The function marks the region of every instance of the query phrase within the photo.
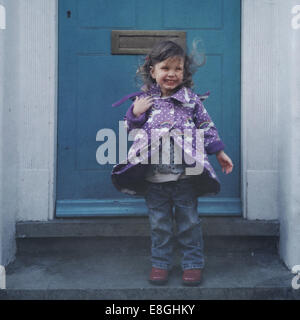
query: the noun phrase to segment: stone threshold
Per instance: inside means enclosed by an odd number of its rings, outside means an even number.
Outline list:
[[[82,219],[60,218],[47,221],[28,221],[16,223],[16,238],[32,238],[55,237],[103,237],[150,236],[149,222],[147,217],[117,217],[113,218],[101,217],[99,218],[86,218]],[[279,224],[278,220],[247,220],[241,217],[202,217],[203,235],[206,236],[256,236],[279,237]]]

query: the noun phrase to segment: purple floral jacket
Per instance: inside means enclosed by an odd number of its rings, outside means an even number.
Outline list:
[[[134,141],[128,153],[127,160],[114,166],[111,175],[112,181],[115,187],[120,191],[127,194],[143,196],[147,189],[147,183],[145,177],[147,167],[151,162],[150,160],[152,155],[161,148],[161,145],[153,143],[153,129],[162,129],[163,132],[168,133],[173,130],[178,130],[183,133],[185,129],[189,129],[192,133],[192,137],[195,137],[196,129],[202,129],[204,140],[204,149],[202,153],[202,157],[195,151],[196,147],[196,139],[192,139],[182,142],[180,135],[173,139],[182,149],[184,154],[189,148],[191,157],[194,161],[194,166],[201,162],[203,169],[201,173],[191,176],[194,182],[196,192],[199,197],[205,194],[217,194],[220,190],[220,184],[216,174],[208,159],[208,155],[216,153],[224,149],[224,145],[219,136],[216,128],[209,115],[203,105],[202,101],[206,99],[207,95],[200,96],[196,94],[189,88],[183,87],[176,92],[171,97],[165,98],[161,98],[161,93],[160,89],[157,85],[153,85],[148,91],[142,92],[135,94],[142,97],[151,96],[153,100],[153,106],[137,118],[133,113],[133,103],[129,108],[124,119],[129,133],[136,132]],[[193,167],[193,165],[185,163],[185,167]],[[144,129],[142,130],[134,130],[135,129]]]

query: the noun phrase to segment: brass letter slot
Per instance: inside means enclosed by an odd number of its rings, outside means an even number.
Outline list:
[[[186,32],[182,31],[162,30],[112,30],[111,35],[111,54],[131,54],[135,55],[142,54],[147,54],[156,42],[163,40],[171,40],[178,43],[184,48],[186,48]]]

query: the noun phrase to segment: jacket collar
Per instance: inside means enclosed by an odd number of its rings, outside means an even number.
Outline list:
[[[189,103],[191,99],[195,97],[196,95],[197,94],[193,93],[191,89],[184,87],[182,87],[174,93],[170,98],[172,98],[182,103]],[[153,84],[147,92],[153,96],[161,96],[161,92],[160,88],[157,84]]]

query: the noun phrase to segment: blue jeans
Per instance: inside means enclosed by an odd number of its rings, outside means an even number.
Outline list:
[[[197,199],[191,178],[162,183],[149,183],[145,198],[148,209],[151,231],[151,237],[152,245],[151,249],[152,257],[152,266],[163,269],[170,269],[172,264],[173,243],[174,225],[174,219],[176,223],[176,231],[177,239],[182,249],[182,269],[204,268],[203,243],[201,221],[197,212]],[[173,215],[173,205],[175,209]]]

